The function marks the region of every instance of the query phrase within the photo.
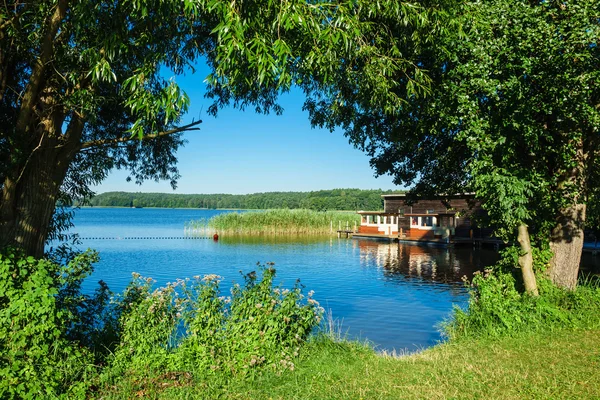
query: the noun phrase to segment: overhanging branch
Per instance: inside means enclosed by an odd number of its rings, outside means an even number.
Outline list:
[[[82,144],[80,148],[84,149],[92,147],[96,147],[105,145],[122,143],[134,140],[144,140],[153,139],[178,133],[187,131],[200,130],[200,128],[195,127],[203,122],[202,120],[198,120],[187,125],[176,128],[169,130],[143,136],[141,139],[135,136],[123,137],[119,138],[107,139],[103,139],[86,142]]]

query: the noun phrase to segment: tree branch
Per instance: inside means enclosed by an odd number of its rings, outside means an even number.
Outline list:
[[[153,139],[178,133],[188,131],[197,130],[201,129],[194,126],[201,124],[203,120],[198,120],[187,125],[166,131],[150,134],[143,136],[140,140],[144,140]],[[87,148],[101,146],[109,144],[116,144],[138,139],[134,136],[127,136],[129,137],[124,137],[109,139],[103,139],[86,142],[81,145],[79,149],[85,149]]]
[[[59,0],[53,13],[47,23],[46,33],[41,41],[41,49],[39,57],[33,62],[32,69],[28,84],[23,97],[16,123],[16,130],[18,134],[22,134],[26,132],[26,127],[31,125],[30,117],[33,112],[34,105],[39,99],[38,97],[40,93],[46,66],[52,58],[54,50],[53,42],[58,31],[62,21],[65,17],[68,4],[68,0]]]

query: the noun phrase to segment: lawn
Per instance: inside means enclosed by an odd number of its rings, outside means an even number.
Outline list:
[[[368,348],[355,343],[334,343],[327,339],[315,341],[306,347],[294,371],[287,371],[279,375],[266,372],[251,379],[226,379],[216,375],[210,378],[196,379],[187,374],[140,378],[125,377],[117,385],[105,386],[99,397],[107,399],[141,397],[170,399],[174,398],[223,399],[524,399],[600,399],[600,332],[595,330],[561,330],[545,334],[535,333],[495,339],[461,340],[439,345],[415,354],[396,357],[377,354]]]

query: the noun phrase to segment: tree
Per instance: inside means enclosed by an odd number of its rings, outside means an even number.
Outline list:
[[[582,246],[586,206],[589,194],[597,190],[600,116],[600,50],[596,44],[600,33],[600,3],[588,0],[570,2],[496,1],[444,4],[444,10],[464,29],[449,29],[438,32],[435,41],[429,41],[419,25],[404,25],[383,14],[377,23],[390,28],[393,35],[387,42],[378,42],[376,33],[364,30],[382,54],[392,50],[403,55],[410,64],[427,73],[431,89],[423,95],[411,91],[411,76],[405,76],[406,70],[380,74],[350,57],[341,61],[332,79],[313,74],[304,85],[309,98],[305,106],[310,111],[313,124],[330,127],[342,126],[351,142],[371,154],[371,164],[379,174],[391,173],[399,184],[412,184],[415,192],[446,193],[476,190],[499,234],[506,239],[518,242],[521,250],[519,261],[527,292],[536,293],[531,243],[539,247],[548,242],[553,254],[547,273],[558,286],[572,288],[576,285]],[[377,95],[383,87],[399,99]]]
[[[160,68],[171,68],[176,74],[200,54],[210,48],[210,24],[194,18],[192,1],[146,1],[103,3],[60,0],[52,1],[5,3],[0,8],[0,112],[2,123],[0,130],[0,182],[2,193],[0,208],[0,248],[12,243],[23,248],[29,255],[42,256],[47,237],[58,233],[66,221],[52,218],[57,200],[86,197],[90,194],[89,185],[101,181],[111,168],[128,168],[137,183],[149,178],[170,179],[173,185],[178,176],[173,152],[184,142],[178,133],[195,129],[200,121],[178,127],[174,126],[188,107],[188,99],[175,83],[161,78]]]
[[[583,241],[583,231],[588,193],[598,187],[598,128],[600,124],[599,49],[595,43],[600,35],[600,7],[597,2],[588,1],[568,2],[510,2],[501,0],[469,5],[468,16],[476,18],[465,42],[454,46],[451,52],[460,62],[444,72],[443,86],[456,101],[456,109],[443,114],[456,122],[443,128],[457,132],[456,140],[466,145],[468,180],[484,202],[492,220],[504,229],[503,236],[512,239],[515,232],[521,248],[519,263],[523,272],[526,290],[536,293],[529,236],[532,231],[538,241],[548,240],[553,254],[548,271],[549,277],[561,287],[575,288]]]
[[[423,9],[410,3],[383,1],[381,7],[368,1],[309,2],[298,0],[275,2],[232,2],[220,0],[137,0],[107,3],[72,0],[6,2],[0,8],[0,179],[2,194],[0,208],[0,247],[12,244],[23,248],[28,255],[42,256],[46,239],[57,236],[69,223],[68,215],[54,209],[58,200],[65,204],[88,197],[90,184],[100,182],[112,168],[126,168],[137,183],[147,179],[169,179],[174,187],[178,174],[174,152],[184,143],[180,133],[196,129],[200,121],[177,127],[190,102],[174,81],[163,80],[161,71],[183,72],[201,57],[212,68],[210,97],[215,100],[210,113],[231,102],[243,109],[251,105],[257,112],[282,111],[276,102],[278,93],[317,70],[323,81],[312,80],[315,84],[330,83],[335,79],[341,56],[356,54],[352,59],[368,69],[389,76],[405,73],[413,94],[425,90],[428,80],[417,66],[409,63],[392,47],[385,55],[377,51],[392,33],[376,23],[379,18],[398,19],[403,24],[424,22]],[[401,98],[379,85],[375,85],[373,94],[399,104]],[[377,84],[374,75],[370,74],[365,84]],[[379,42],[366,46],[374,36]]]
[[[293,82],[301,86],[309,98],[305,104],[314,125],[343,128],[351,143],[367,152],[377,173],[394,175],[396,184],[411,185],[416,193],[449,193],[476,190],[499,234],[506,239],[518,242],[522,251],[519,260],[528,292],[536,294],[531,245],[541,247],[548,242],[553,254],[547,273],[557,285],[569,288],[575,287],[581,252],[587,199],[598,187],[598,130],[600,126],[599,71],[600,3],[591,0],[561,1],[492,0],[484,2],[422,2],[412,10],[407,3],[388,2],[357,3],[345,10],[340,9],[340,23],[330,25],[327,36],[319,39],[319,50],[329,55],[324,66],[312,60],[315,52],[304,47],[314,44],[289,40],[279,32],[260,32],[259,37],[272,36],[291,52],[282,51],[279,47],[257,51],[257,46],[241,49],[230,62],[245,65],[271,87],[275,87],[282,71],[292,71]],[[227,99],[247,87],[232,71],[232,66],[225,61],[215,71],[221,75],[211,80],[213,87],[211,94]],[[340,27],[349,32],[360,31],[359,39],[335,30]],[[274,60],[270,69],[255,61],[265,58]],[[220,34],[217,39],[227,47],[232,38]],[[223,23],[222,30],[228,32],[228,23]]]
[[[532,230],[538,241],[548,240],[553,254],[547,273],[558,286],[575,288],[583,243],[583,232],[588,196],[598,185],[598,129],[600,125],[599,49],[596,44],[600,33],[600,4],[592,1],[558,2],[500,1],[474,5],[473,10],[479,14],[476,34],[472,34],[463,63],[456,69],[455,84],[466,88],[454,91],[461,99],[461,123],[470,126],[459,135],[469,144],[471,156],[470,170],[474,187],[487,200],[488,208],[497,221],[504,220],[506,229],[518,227],[520,243]],[[522,256],[531,255],[528,236],[522,245]]]

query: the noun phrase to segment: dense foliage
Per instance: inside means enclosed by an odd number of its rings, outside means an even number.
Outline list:
[[[0,122],[0,247],[12,244],[24,249],[28,255],[42,256],[47,238],[68,225],[68,218],[60,223],[51,223],[57,200],[68,202],[90,196],[90,186],[103,180],[112,168],[129,169],[131,180],[167,179],[175,186],[178,175],[175,152],[184,142],[180,133],[196,129],[199,121],[178,127],[190,101],[174,79],[165,79],[191,70],[200,59],[205,62],[213,73],[197,78],[208,82],[208,96],[215,101],[208,111],[214,115],[221,106],[232,103],[241,108],[252,107],[259,112],[283,112],[276,102],[278,94],[301,82],[300,76],[316,72],[333,79],[340,60],[355,61],[369,68],[371,74],[358,74],[374,85],[370,93],[402,103],[403,94],[395,94],[379,83],[375,73],[388,75],[405,72],[413,88],[407,94],[424,92],[428,78],[415,64],[406,61],[398,51],[378,52],[380,43],[389,43],[389,30],[381,29],[382,17],[405,24],[427,25],[427,9],[410,4],[387,0],[382,8],[370,1],[345,0],[315,3],[296,0],[263,3],[216,0],[140,0],[108,3],[62,0],[6,3],[0,6]],[[378,37],[374,46],[362,46],[373,39]]]
[[[81,347],[79,341],[73,340],[72,335],[88,334],[91,340],[94,325],[80,326],[81,317],[87,313],[82,308],[88,298],[80,294],[76,287],[89,272],[89,264],[97,257],[93,254],[82,254],[66,266],[62,267],[50,261],[24,257],[18,252],[9,251],[0,255],[0,377],[0,398],[63,398],[83,397],[94,375],[92,347]]]
[[[350,189],[335,189],[309,192],[271,192],[240,195],[224,194],[183,194],[149,193],[107,192],[93,197],[88,203],[93,206],[130,207],[196,208],[225,209],[308,209],[321,211],[328,210],[365,210],[374,211],[383,209],[383,201],[381,195],[392,193],[391,191]]]
[[[197,376],[216,374],[246,375],[264,366],[275,371],[295,368],[292,359],[298,356],[301,346],[311,331],[320,321],[322,310],[310,294],[305,302],[298,283],[292,290],[273,288],[274,268],[261,268],[262,278],[253,272],[245,276],[245,286],[235,285],[229,297],[222,296],[219,289],[219,277],[215,275],[196,277],[192,280],[180,280],[163,288],[153,289],[150,280],[137,276],[124,294],[131,299],[133,291],[135,299],[122,316],[122,339],[106,375],[106,379],[119,379],[124,373],[128,375],[187,371]]]
[[[379,44],[383,51],[398,48],[402,55],[427,72],[430,89],[426,96],[406,95],[410,82],[401,72],[379,76],[378,86],[388,85],[390,91],[405,100],[401,103],[371,95],[371,80],[355,77],[359,74],[373,74],[369,67],[356,63],[351,71],[339,69],[335,80],[326,87],[308,87],[309,99],[306,104],[314,124],[331,127],[342,126],[351,142],[372,156],[371,162],[378,173],[391,173],[399,184],[413,184],[414,191],[445,193],[475,191],[502,239],[520,242],[523,257],[518,264],[531,276],[531,246],[544,246],[548,241],[554,254],[548,272],[556,285],[575,287],[586,216],[586,204],[599,187],[600,121],[600,48],[597,44],[600,37],[600,3],[593,0],[562,1],[494,0],[482,2],[455,2],[441,7],[462,29],[449,29],[432,41],[423,41],[419,27],[397,25],[390,42]],[[380,22],[387,27],[395,24],[383,15]],[[535,292],[535,279],[529,279],[531,292]]]
[[[174,81],[163,78],[161,68],[179,73],[200,54],[211,47],[211,22],[194,17],[195,2],[184,1],[142,1],[109,3],[61,0],[51,1],[4,3],[0,8],[0,164],[0,248],[12,243],[32,255],[41,257],[46,239],[64,225],[51,224],[55,201],[90,196],[90,186],[103,180],[111,168],[129,169],[133,180],[140,182],[146,179],[168,179],[174,185],[178,176],[174,153],[183,143],[180,132],[193,129],[199,122],[180,127],[176,126],[190,101]]]
[[[597,311],[600,307],[600,283],[598,279],[585,281],[572,291],[559,288],[554,285],[542,274],[538,274],[539,296],[532,296],[522,291],[523,284],[510,269],[489,269],[482,273],[477,273],[469,284],[471,293],[468,309],[456,308],[451,319],[444,324],[444,331],[452,339],[491,337],[521,334],[527,332],[547,332],[564,329],[600,329],[600,316]],[[505,260],[505,266],[513,267],[516,263]]]
[[[291,290],[273,286],[275,271],[272,265],[258,268],[262,275],[253,272],[245,275],[245,285],[235,285],[228,298],[219,292],[219,278],[213,275],[178,281],[163,288],[153,289],[151,280],[136,275],[123,294],[114,297],[103,283],[92,296],[81,293],[82,280],[91,273],[97,254],[92,252],[83,253],[64,266],[48,260],[24,256],[18,251],[7,250],[0,255],[0,388],[0,398],[87,398],[93,386],[136,374],[182,372],[195,377],[206,377],[212,374],[244,376],[265,368],[277,371],[292,369],[304,343],[314,327],[319,324],[323,310],[309,293],[305,299],[299,282]]]

